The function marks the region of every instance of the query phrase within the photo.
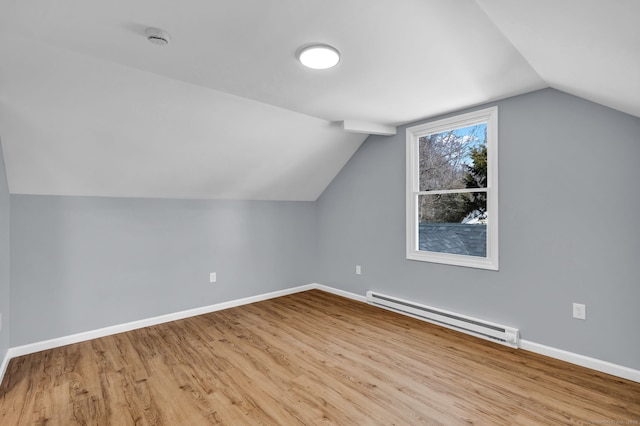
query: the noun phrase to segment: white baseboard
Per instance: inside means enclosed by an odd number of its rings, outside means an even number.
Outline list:
[[[353,293],[316,283],[305,285],[202,307],[103,328],[25,345],[9,348],[0,366],[0,383],[1,383],[11,358],[84,341],[186,318],[275,298],[313,289],[317,289],[360,302],[367,302],[366,296]],[[525,340],[521,340],[521,349],[526,350],[588,368],[640,383],[640,371],[611,363]]]
[[[366,296],[353,293],[323,285],[322,284],[314,283],[313,285],[315,289],[321,290],[330,293],[347,298],[358,301],[363,302],[367,302]]]
[[[640,383],[640,370],[637,370],[608,362],[555,348],[526,340],[521,340],[521,349],[536,353],[584,367]]]
[[[195,316],[257,302],[317,288],[316,284],[309,284],[301,286],[258,295],[202,307],[144,319],[89,331],[47,340],[10,348],[8,354],[11,358],[89,340],[138,329]]]
[[[1,385],[3,379],[10,360],[12,358],[10,354],[10,348],[5,354],[4,359],[3,357],[2,362],[0,365],[0,383]]]

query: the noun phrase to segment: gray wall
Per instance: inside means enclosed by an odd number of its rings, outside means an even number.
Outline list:
[[[209,201],[36,196],[11,195],[12,256],[11,261],[11,347],[141,319],[310,283],[313,275],[315,258],[315,202]],[[218,274],[217,284],[209,284],[209,271]]]
[[[369,137],[317,202],[319,266],[318,282],[360,294],[369,289],[520,328],[524,339],[638,369],[640,365],[640,339],[637,328],[640,323],[640,194],[638,177],[640,158],[640,119],[553,90],[547,89],[499,102],[500,268],[498,272],[405,260],[405,127],[392,137]],[[587,321],[572,320],[572,302],[586,303]],[[355,264],[362,265],[362,276],[355,276]]]
[[[9,347],[10,339],[9,329],[10,319],[10,197],[7,184],[6,173],[1,142],[0,143],[0,312],[2,315],[2,328],[0,331],[0,363],[2,362]]]
[[[640,119],[552,90],[544,90],[498,102],[500,134],[500,272],[489,271],[405,260],[405,135],[403,127],[395,137],[370,137],[316,202],[251,202],[92,198],[11,195],[11,347],[313,282],[361,294],[370,289],[521,328],[523,339],[640,369],[640,339],[636,328],[640,320],[640,199],[636,182],[640,157]],[[8,325],[8,197],[3,169],[0,173],[0,308]],[[571,302],[587,304],[587,321],[571,319]],[[0,350],[7,348],[7,332],[3,325]],[[208,273],[218,272],[218,284],[208,284]],[[355,276],[355,264],[363,265],[363,275]]]

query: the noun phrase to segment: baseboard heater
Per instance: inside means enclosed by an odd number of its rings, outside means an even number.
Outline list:
[[[469,334],[514,348],[519,348],[519,330],[514,328],[482,320],[424,305],[369,291],[368,290],[366,295],[368,303],[439,325]]]

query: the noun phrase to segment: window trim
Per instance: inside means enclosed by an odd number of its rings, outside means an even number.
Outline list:
[[[496,106],[406,128],[406,259],[413,260],[492,270],[499,270],[498,230],[499,224],[498,209],[498,108]],[[487,123],[487,159],[488,163],[487,172],[487,211],[491,212],[490,219],[487,224],[487,244],[486,257],[481,257],[444,253],[420,251],[418,247],[419,240],[418,231],[418,195],[426,192],[419,192],[419,138],[427,135],[470,126],[483,123]],[[462,190],[453,190],[453,192],[466,192]]]

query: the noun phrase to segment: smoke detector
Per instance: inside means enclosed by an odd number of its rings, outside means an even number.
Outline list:
[[[169,44],[170,39],[170,35],[165,31],[161,29],[157,28],[150,27],[145,30],[145,34],[148,40],[153,44],[161,46],[165,46]]]

